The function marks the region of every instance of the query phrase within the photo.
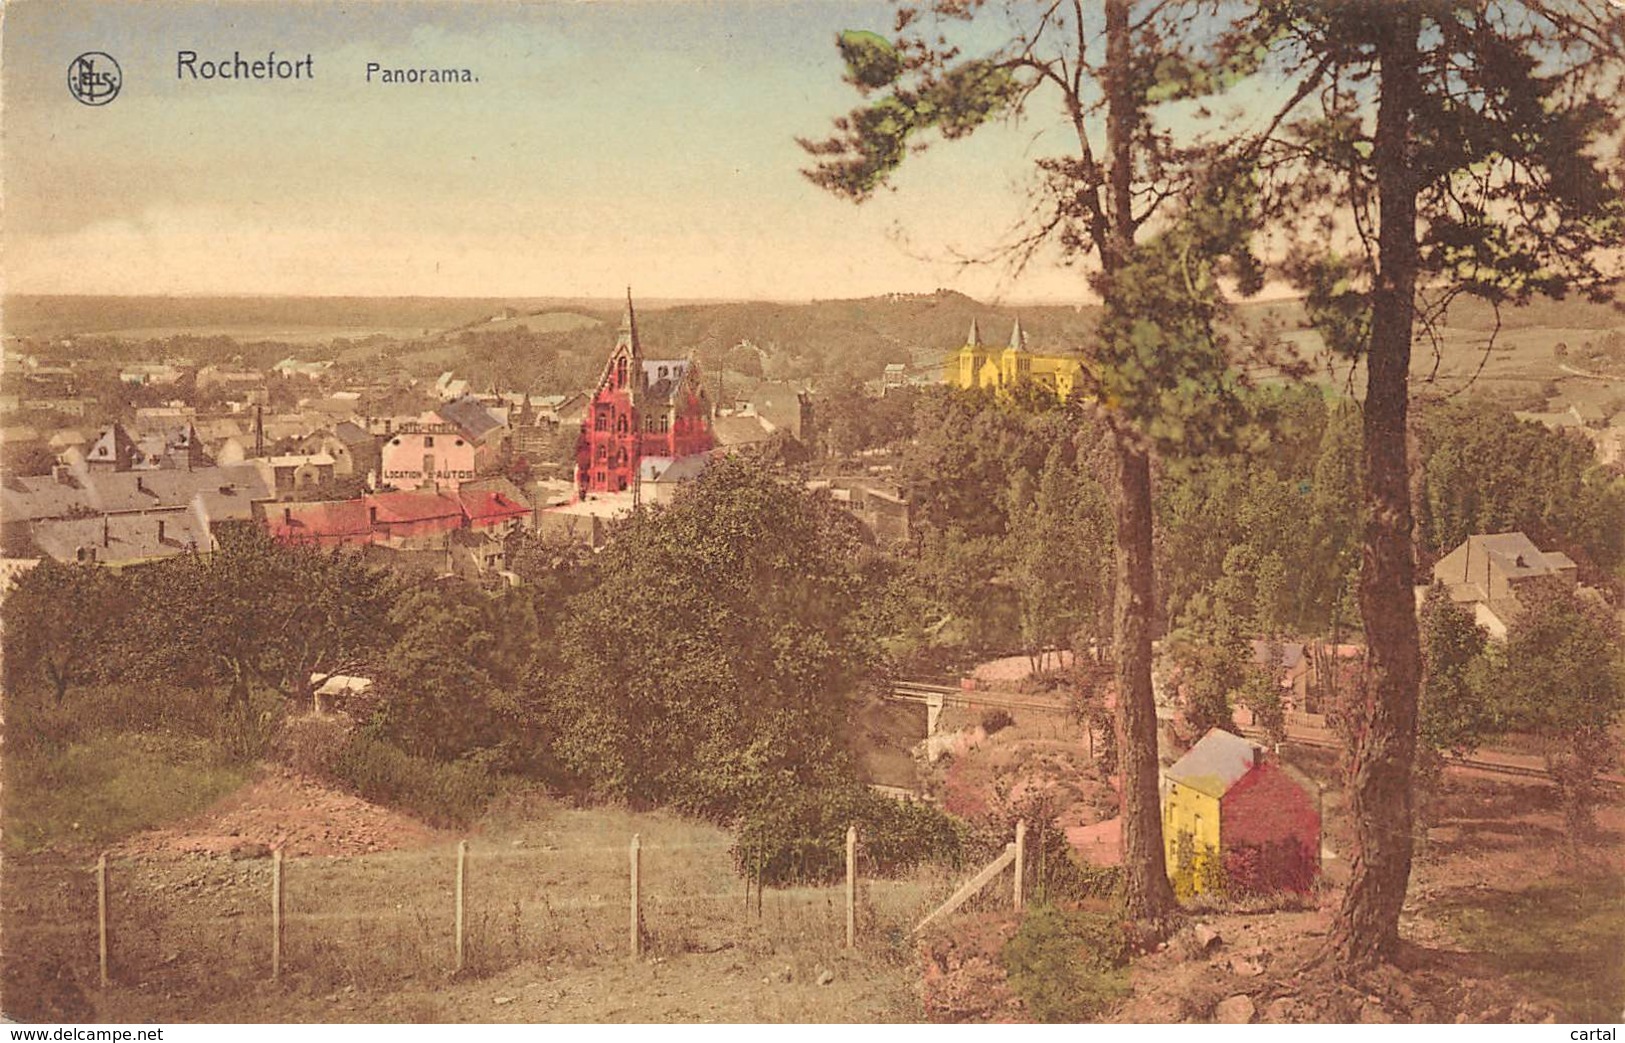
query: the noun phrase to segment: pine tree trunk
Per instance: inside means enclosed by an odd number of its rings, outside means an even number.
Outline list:
[[[1374,290],[1364,417],[1365,505],[1367,513],[1359,594],[1368,650],[1363,690],[1355,712],[1349,791],[1356,836],[1351,879],[1329,939],[1334,960],[1344,972],[1360,971],[1393,954],[1412,861],[1412,770],[1415,756],[1420,655],[1414,596],[1406,427],[1413,302],[1418,260],[1416,233],[1416,189],[1410,163],[1410,121],[1419,91],[1418,60],[1419,17],[1413,4],[1381,9],[1386,25],[1379,41],[1380,95],[1372,163],[1377,172],[1380,213],[1379,270]]]
[[[1133,445],[1123,433],[1115,436],[1119,471],[1112,497],[1117,534],[1116,665],[1117,710],[1122,739],[1118,764],[1122,779],[1123,817],[1122,846],[1126,878],[1126,900],[1129,914],[1139,920],[1161,920],[1177,907],[1167,873],[1161,826],[1157,722],[1151,677],[1154,606],[1154,570],[1150,460],[1146,451]]]
[[[1135,443],[1131,431],[1113,429],[1117,479],[1111,492],[1117,544],[1114,625],[1116,660],[1117,713],[1122,740],[1117,763],[1122,777],[1123,819],[1122,846],[1127,910],[1136,920],[1162,920],[1178,907],[1167,873],[1161,826],[1157,725],[1152,684],[1152,630],[1154,619],[1153,517],[1149,452]],[[1109,162],[1110,239],[1101,245],[1104,296],[1108,307],[1113,307],[1113,277],[1127,260],[1132,244],[1133,129],[1138,118],[1139,103],[1132,68],[1132,40],[1129,21],[1129,0],[1105,0],[1107,143]]]

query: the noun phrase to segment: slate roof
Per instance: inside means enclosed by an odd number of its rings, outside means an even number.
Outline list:
[[[349,421],[345,421],[338,424],[334,429],[334,435],[347,446],[353,446],[370,443],[375,440],[366,430],[356,423]]]
[[[95,495],[84,476],[70,477],[64,481],[52,476],[8,477],[0,488],[0,516],[9,522],[65,516],[76,511],[97,511]]]
[[[112,513],[190,506],[200,496],[212,521],[251,520],[253,502],[273,500],[274,494],[264,472],[255,464],[246,463],[219,467],[205,467],[192,470],[164,470],[139,473],[112,473],[91,475],[89,481],[96,495],[100,510]]]
[[[1522,531],[1484,535],[1475,535],[1468,538],[1488,553],[1505,574],[1512,578],[1546,574],[1554,571],[1575,567],[1575,563],[1562,552],[1542,552]]]
[[[1167,779],[1215,798],[1221,798],[1255,766],[1255,747],[1251,742],[1215,727],[1164,773]]]
[[[711,424],[716,444],[723,447],[758,443],[768,440],[774,431],[773,425],[759,416],[735,416],[717,416]]]
[[[698,477],[705,469],[709,462],[709,457],[703,454],[697,454],[674,459],[662,457],[652,459],[659,462],[661,466],[645,472],[643,480],[658,483],[665,482],[672,483],[692,480]]]
[[[76,562],[80,547],[93,549],[98,564],[122,565],[177,556],[194,550],[207,551],[212,546],[208,531],[193,511],[168,511],[153,515],[115,515],[96,518],[47,520],[35,523],[30,530],[34,544],[44,553],[59,561]],[[163,540],[159,539],[159,524],[163,527]]]
[[[274,495],[264,473],[252,463],[185,470],[159,470],[139,472],[103,472],[71,476],[65,481],[50,476],[9,479],[0,490],[0,516],[11,522],[63,517],[75,513],[124,513],[154,510],[172,510],[191,506],[200,496],[212,522],[252,520],[254,502],[272,500]]]
[[[438,414],[444,421],[457,425],[474,441],[482,441],[494,431],[504,426],[504,422],[475,398],[465,396],[440,407]]]
[[[112,463],[117,467],[129,466],[138,451],[134,440],[122,424],[116,422],[99,433],[91,446],[87,447],[86,458],[99,463]]]
[[[686,359],[647,359],[642,361],[645,384],[644,396],[652,400],[670,401],[677,391],[690,364]],[[666,369],[666,376],[659,375],[662,368]]]

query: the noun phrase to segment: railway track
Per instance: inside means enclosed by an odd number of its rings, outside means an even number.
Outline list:
[[[894,682],[887,698],[892,701],[941,706],[975,706],[1065,714],[1069,709],[1063,701],[1041,699],[1025,695],[978,690],[969,690],[933,682],[901,680]],[[1517,777],[1552,781],[1550,773],[1541,767],[1470,755],[1465,757],[1449,757],[1447,763],[1452,766]],[[1340,749],[1342,744],[1335,736],[1306,729],[1288,727],[1287,743],[1323,749]],[[1625,778],[1612,774],[1603,780],[1615,786],[1625,786]],[[1254,729],[1243,729],[1245,734],[1254,739],[1264,738],[1264,732]]]
[[[887,700],[942,706],[974,706],[1026,710],[1063,715],[1069,711],[1066,702],[1058,700],[1044,700],[1026,695],[985,691],[968,691],[952,686],[916,681],[898,681],[893,684]]]

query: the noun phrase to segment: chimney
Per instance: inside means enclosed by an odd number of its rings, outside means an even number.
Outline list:
[[[378,523],[378,507],[370,505],[368,509],[369,515],[369,526],[376,527]]]
[[[285,506],[283,510],[284,522],[284,527],[291,527],[292,523],[291,512],[291,507]]]
[[[146,492],[146,490],[142,476],[137,475],[135,479],[136,490],[139,492]]]
[[[1256,744],[1252,746],[1253,762],[1254,767],[1262,766],[1264,759],[1264,749]]]
[[[157,533],[158,541],[161,545],[165,542],[166,534],[166,522],[162,519],[157,519]]]
[[[102,541],[103,547],[110,547],[110,523],[108,517],[104,515],[103,520],[104,524],[103,529]]]

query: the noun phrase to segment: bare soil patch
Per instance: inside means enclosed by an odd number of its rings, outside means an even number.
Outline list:
[[[280,846],[286,855],[350,855],[418,847],[446,841],[451,835],[433,829],[412,818],[330,788],[282,768],[266,768],[256,780],[200,814],[168,827],[140,833],[116,845],[111,853],[117,856],[196,854],[264,854]]]

